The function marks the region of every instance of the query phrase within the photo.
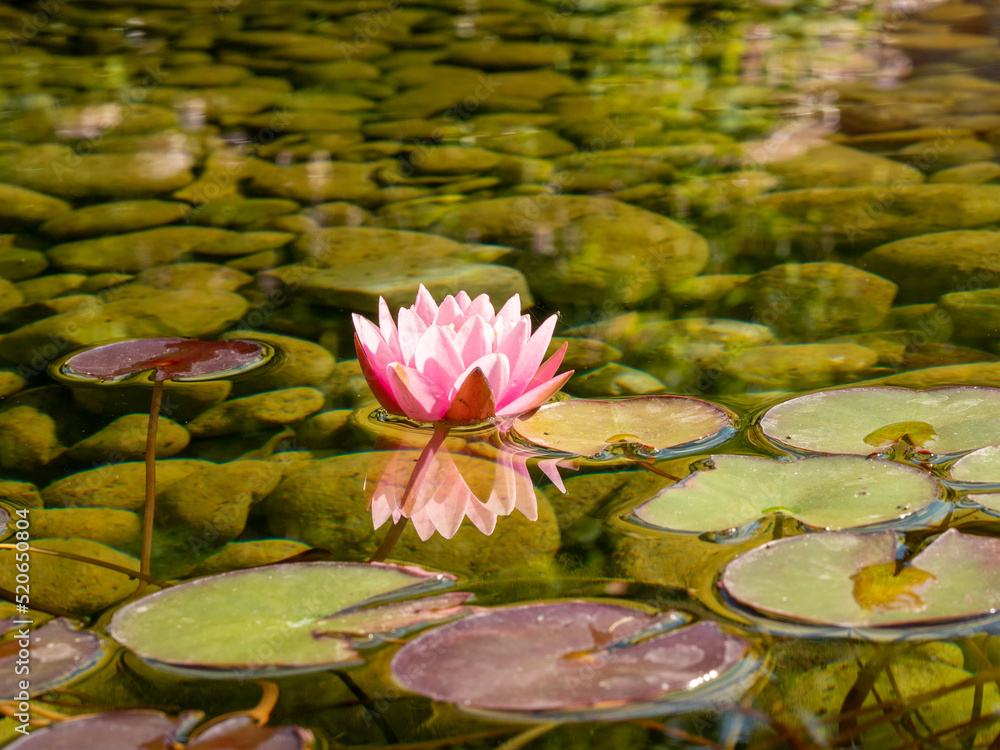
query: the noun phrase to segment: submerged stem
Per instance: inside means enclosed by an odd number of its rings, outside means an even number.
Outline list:
[[[404,530],[415,503],[416,497],[415,490],[423,481],[432,464],[436,454],[443,444],[451,427],[445,423],[436,423],[433,434],[418,456],[415,466],[404,489],[400,503],[401,517],[392,526],[386,534],[378,548],[367,562],[381,562],[385,560],[401,536]]]
[[[32,546],[28,546],[29,551],[63,558],[94,565],[108,569],[156,586],[162,588],[169,588],[170,584],[158,580],[140,572],[98,559],[58,550],[53,550]],[[0,544],[0,550],[7,549],[12,550],[16,549],[16,544]],[[40,611],[47,611],[39,608],[34,607]]]
[[[140,572],[147,577],[151,569],[153,527],[155,504],[156,482],[155,453],[159,414],[162,400],[163,386],[163,380],[156,379],[154,384],[148,424],[145,457],[146,474],[145,479],[145,499],[143,521],[143,531],[140,564]]]

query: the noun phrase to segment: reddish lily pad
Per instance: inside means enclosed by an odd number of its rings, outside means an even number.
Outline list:
[[[24,677],[16,672],[16,663],[26,640],[30,655],[30,694],[37,695],[69,682],[99,664],[107,653],[106,642],[93,632],[79,630],[64,618],[58,618],[30,633],[26,639],[19,635],[20,627],[15,625],[8,640],[0,644],[0,699],[12,699],[19,691],[19,683]]]
[[[113,637],[153,666],[161,670],[207,677],[220,677],[287,674],[315,671],[361,662],[356,643],[347,633],[367,632],[368,636],[396,635],[399,628],[456,615],[456,599],[402,611],[394,604],[386,614],[381,606],[358,610],[375,597],[378,601],[415,595],[452,584],[453,576],[393,565],[323,562],[281,564],[229,572],[190,581],[152,594],[125,606],[114,615],[110,628]],[[334,615],[350,612],[346,630],[339,628]],[[364,628],[364,613],[370,617],[368,629]]]
[[[764,434],[781,446],[814,452],[865,455],[891,448],[901,441],[920,450],[939,455],[953,455],[1000,442],[1000,389],[982,387],[963,386],[919,390],[891,387],[863,387],[824,391],[801,396],[774,406],[764,414],[760,424]]]
[[[228,377],[245,373],[272,360],[275,354],[274,348],[264,342],[238,339],[223,341],[203,341],[178,338],[149,338],[127,340],[89,347],[57,362],[51,370],[54,377],[70,384],[128,383],[152,380],[172,380],[182,382],[191,382]]]
[[[155,750],[170,748],[198,750],[312,750],[316,739],[309,730],[293,726],[271,727],[258,725],[245,715],[233,716],[200,731],[191,732],[202,716],[201,712],[188,712],[173,718],[158,711],[144,710],[131,710],[80,716],[44,727],[33,729],[30,734],[7,745],[12,750],[78,750],[86,748],[105,750]]]
[[[912,515],[937,501],[939,489],[933,478],[919,469],[897,463],[854,456],[818,456],[792,461],[782,461],[750,456],[722,455],[711,457],[715,468],[693,473],[677,484],[666,488],[635,510],[635,517],[648,524],[673,531],[699,532],[722,531],[746,525],[772,513],[783,513],[811,527],[829,529],[853,528],[893,521]]]
[[[662,714],[665,701],[692,699],[695,689],[707,692],[740,664],[747,664],[748,643],[707,621],[681,627],[686,620],[676,613],[650,613],[632,606],[575,600],[537,603],[484,610],[453,623],[429,631],[404,646],[391,661],[391,672],[396,681],[411,691],[476,712],[551,714],[583,720],[596,718],[594,712],[653,707]]]
[[[570,400],[544,405],[526,417],[516,419],[513,425],[514,433],[530,443],[553,450],[580,456],[597,456],[617,446],[637,447],[648,453],[674,455],[708,448],[721,443],[732,435],[730,417],[723,409],[698,399],[676,396],[645,396],[620,400]]]
[[[892,531],[876,534],[837,532],[811,534],[781,539],[744,553],[726,566],[720,585],[737,601],[770,617],[844,628],[879,628],[949,623],[962,625],[972,618],[996,618],[1000,605],[1000,539],[968,535],[951,528],[907,562],[897,561],[897,537]]]

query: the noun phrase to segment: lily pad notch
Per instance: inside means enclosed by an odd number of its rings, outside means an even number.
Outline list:
[[[133,386],[153,386],[147,433],[145,457],[146,475],[142,543],[140,559],[140,572],[148,577],[151,567],[153,525],[155,506],[155,452],[158,421],[165,381],[198,382],[238,376],[277,360],[276,347],[261,341],[239,339],[215,342],[176,338],[149,338],[126,340],[88,347],[74,352],[52,364],[49,369],[50,375],[58,381],[71,386],[106,387]]]

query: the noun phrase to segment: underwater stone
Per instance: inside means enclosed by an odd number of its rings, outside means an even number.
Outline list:
[[[326,395],[326,404],[328,408],[344,407],[353,409],[362,404],[372,401],[373,397],[362,372],[358,360],[352,359],[337,362],[331,375],[327,382],[323,384],[322,389]]]
[[[78,442],[67,450],[67,454],[75,460],[84,462],[123,461],[141,460],[145,456],[149,414],[128,414],[117,418],[99,431]],[[158,457],[166,458],[175,455],[187,447],[190,437],[186,429],[172,420],[161,415],[158,421],[155,450]]]
[[[1000,388],[1000,364],[993,362],[961,364],[932,367],[904,372],[868,381],[860,385],[887,385],[911,388],[931,388],[943,386],[979,386]]]
[[[157,524],[176,532],[192,532],[213,543],[234,540],[244,529],[250,509],[275,488],[282,477],[281,466],[267,461],[241,460],[214,466],[208,466],[177,481],[157,495]]]
[[[833,239],[838,245],[864,247],[927,233],[980,227],[1000,220],[1000,185],[921,184],[886,187],[813,188],[779,192],[763,195],[753,200],[752,206],[774,214],[779,218],[769,231],[773,237],[815,241]]]
[[[71,211],[71,205],[65,201],[36,191],[8,184],[0,184],[0,231],[4,231],[36,226],[58,215]]]
[[[974,342],[1000,338],[1000,289],[991,288],[945,294],[938,299],[938,309],[949,316],[956,340]]]
[[[634,396],[663,392],[667,388],[661,381],[644,371],[617,363],[609,363],[595,370],[575,375],[563,389],[574,395],[587,398]]]
[[[104,304],[79,305],[77,309],[49,317],[22,327],[0,339],[0,355],[15,362],[30,363],[38,353],[53,350],[52,357],[61,352],[68,352],[75,347],[82,347],[117,339],[168,336],[196,338],[214,335],[228,328],[245,314],[250,306],[243,297],[229,292],[198,290],[156,290],[138,285],[129,291],[133,296]],[[62,342],[58,348],[53,342]]]
[[[10,502],[17,506],[34,509],[42,509],[43,501],[36,485],[29,482],[10,480],[0,480],[0,499]]]
[[[298,387],[271,391],[229,400],[211,408],[188,423],[187,428],[192,435],[198,437],[215,437],[247,431],[263,430],[298,421],[321,409],[324,403],[323,394],[314,388]]]
[[[572,48],[569,44],[555,43],[539,44],[528,42],[513,42],[486,39],[466,42],[456,42],[448,46],[444,61],[487,70],[507,70],[525,68],[541,68],[570,62],[572,55]]]
[[[477,135],[474,142],[480,147],[498,152],[538,158],[557,156],[575,152],[577,146],[549,130],[542,129],[525,132],[514,132],[491,135]]]
[[[472,246],[438,235],[421,232],[370,227],[334,226],[302,236],[293,245],[294,257],[300,261],[315,261],[314,267],[336,268],[367,261],[395,262],[400,257],[432,259],[460,255]]]
[[[13,235],[0,236],[0,278],[12,281],[18,281],[34,277],[43,272],[49,265],[48,260],[43,253],[36,250],[27,249],[17,246],[17,237]]]
[[[599,340],[579,337],[553,337],[545,354],[546,358],[552,356],[565,342],[568,346],[563,361],[562,370],[570,370],[583,371],[593,369],[622,358],[622,352],[617,348]]]
[[[228,380],[185,382],[169,380],[164,383],[164,403],[161,413],[183,423],[227,398],[232,390],[232,382]],[[74,404],[89,412],[108,418],[125,414],[148,412],[152,392],[147,388],[107,389],[85,387],[72,389],[72,395]]]
[[[754,320],[770,326],[780,334],[802,340],[813,340],[839,334],[871,330],[880,324],[888,312],[897,290],[896,284],[874,274],[840,263],[819,262],[802,264],[783,264],[755,275],[734,293],[732,302],[744,299],[749,303]]]
[[[9,471],[24,472],[32,472],[46,465],[63,453],[65,449],[59,441],[56,422],[52,417],[30,406],[16,406],[0,413],[0,466]]]
[[[51,274],[35,278],[27,279],[16,284],[24,299],[24,305],[49,300],[80,288],[83,283],[87,281],[88,277],[82,274]]]
[[[990,161],[969,163],[958,166],[942,169],[929,176],[928,182],[938,184],[952,183],[957,184],[981,184],[994,181],[1000,178],[1000,165]]]
[[[77,241],[54,246],[48,252],[49,259],[58,267],[73,271],[89,273],[104,271],[137,272],[152,267],[174,262],[187,253],[193,252],[197,246],[235,237],[236,233],[227,230],[203,227],[162,227],[144,231]]]
[[[48,220],[39,228],[40,232],[58,241],[74,240],[112,234],[128,233],[174,223],[183,219],[190,210],[190,206],[179,202],[152,200],[114,202],[86,207],[56,216]]]
[[[85,539],[100,543],[129,554],[138,554],[142,532],[140,515],[131,511],[102,508],[53,508],[55,509],[36,510],[31,513],[31,528],[34,536],[68,539]]]
[[[135,511],[143,508],[145,500],[145,462],[125,462],[121,463],[111,463],[64,477],[53,482],[40,491],[46,508],[60,507],[75,508],[106,508]],[[209,462],[193,459],[170,459],[156,461],[157,487],[161,491],[180,479],[213,464]]]
[[[279,562],[310,549],[309,545],[287,539],[264,539],[244,542],[230,542],[219,552],[207,558],[188,575],[195,576],[203,576]]]
[[[26,382],[24,378],[19,374],[15,372],[7,370],[0,370],[0,399],[13,394],[19,391],[25,386]]]
[[[789,391],[821,387],[850,380],[859,380],[869,375],[878,363],[878,354],[869,348],[852,344],[790,344],[781,346],[769,346],[752,348],[736,353],[727,364],[727,375],[740,382],[759,390],[782,390]]]
[[[193,209],[187,219],[189,223],[196,225],[223,228],[243,229],[253,222],[263,219],[295,213],[301,208],[296,201],[277,199],[238,199],[206,204]]]
[[[151,196],[179,189],[192,182],[194,159],[184,152],[144,152],[132,154],[102,154],[80,155],[67,146],[51,144],[27,147],[10,154],[0,154],[0,181],[11,183],[30,189],[63,197],[90,197],[96,195],[122,198]]]
[[[265,342],[274,346],[279,353],[279,364],[271,368],[264,368],[248,375],[235,383],[234,393],[238,395],[303,386],[314,386],[323,383],[333,370],[335,359],[328,350],[316,343],[297,337],[237,330],[223,334],[221,340],[246,339]]]
[[[34,553],[31,562],[31,595],[33,604],[47,606],[85,616],[94,614],[123,599],[137,589],[138,582],[124,574],[78,561]],[[82,539],[32,538],[32,545],[44,549],[56,550],[92,558],[138,571],[140,563],[137,559],[98,542]],[[15,587],[13,564],[0,566],[0,585],[12,591]]]
[[[426,260],[418,258],[397,258],[394,262],[370,261],[318,271],[308,276],[297,289],[297,296],[307,302],[370,313],[377,312],[380,297],[385,299],[391,309],[411,304],[421,283],[437,298],[464,290],[473,298],[485,292],[495,299],[507,299],[516,294],[520,295],[523,308],[528,308],[534,303],[525,276],[516,269],[505,266],[465,262],[449,258]]]
[[[192,252],[215,256],[243,256],[258,252],[277,249],[283,247],[296,238],[295,234],[287,232],[263,231],[248,231],[205,241],[192,248]]]
[[[296,436],[300,445],[306,448],[316,450],[323,450],[335,448],[344,440],[345,434],[350,430],[345,430],[351,423],[351,417],[354,411],[350,409],[334,409],[321,412],[305,420],[295,428]]]
[[[295,200],[301,203],[313,203],[338,200],[353,201],[366,197],[378,189],[372,177],[381,165],[332,161],[322,161],[286,166],[280,166],[257,160],[252,167],[249,188],[253,193]]]
[[[444,213],[432,229],[460,240],[508,245],[524,250],[517,267],[531,279],[532,291],[545,299],[562,304],[600,304],[608,301],[632,303],[651,297],[669,283],[698,274],[708,261],[708,245],[700,235],[662,216],[609,199],[578,196],[555,196],[546,193],[535,196],[495,199],[465,203]]]
[[[763,166],[767,171],[780,177],[785,189],[824,187],[844,187],[922,183],[925,176],[917,169],[887,158],[837,144],[827,144],[814,148],[810,148],[801,154],[790,158],[767,163]]]
[[[862,256],[860,266],[891,280],[899,285],[898,303],[933,301],[946,293],[1000,286],[1000,232],[983,230],[960,230],[934,233],[900,240],[879,246]]]
[[[134,283],[160,289],[199,289],[232,292],[254,281],[252,276],[237,269],[217,264],[204,262],[191,262],[187,263],[175,263],[148,269],[134,276]]]
[[[20,306],[23,301],[23,296],[14,284],[6,279],[0,278],[0,314],[4,313]]]
[[[709,274],[682,280],[669,286],[667,294],[678,308],[687,311],[697,311],[704,317],[710,317],[718,313],[721,307],[720,303],[729,295],[742,286],[750,279],[751,275],[735,274]]]

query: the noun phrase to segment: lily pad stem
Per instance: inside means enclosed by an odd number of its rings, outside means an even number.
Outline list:
[[[148,424],[145,457],[145,499],[143,521],[143,530],[140,563],[140,570],[142,574],[148,576],[151,569],[152,543],[156,488],[156,480],[155,453],[159,414],[161,406],[163,390],[163,380],[155,378]]]
[[[79,555],[59,550],[52,550],[29,545],[28,550],[30,551],[85,563],[108,569],[161,588],[167,588],[172,585],[137,571],[94,558]],[[12,550],[16,549],[16,544],[0,544],[0,550],[7,549]]]
[[[400,504],[401,515],[398,521],[394,522],[377,549],[368,562],[381,562],[385,560],[399,539],[403,532],[414,506],[416,497],[414,491],[423,481],[432,464],[436,454],[443,444],[450,430],[450,425],[443,422],[435,423],[434,431],[428,442],[421,451],[414,468],[404,489]]]

